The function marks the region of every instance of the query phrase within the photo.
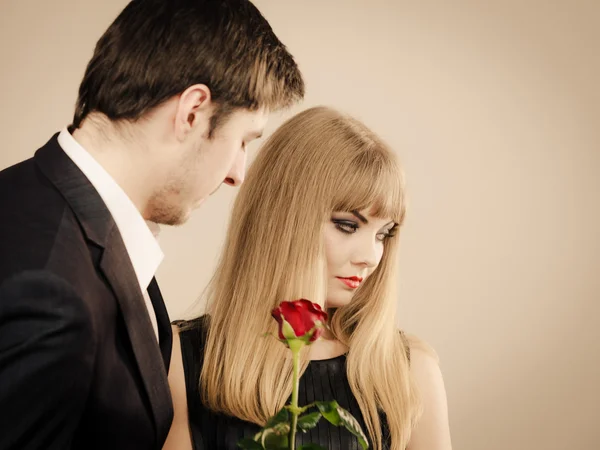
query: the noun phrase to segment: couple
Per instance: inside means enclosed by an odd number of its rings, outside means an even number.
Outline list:
[[[276,326],[269,313],[278,302],[306,296],[330,310],[330,334],[310,347],[304,366],[301,391],[326,400],[334,397],[357,417],[375,449],[448,450],[450,446],[444,387],[435,357],[417,339],[407,339],[396,328],[394,287],[397,232],[404,217],[404,196],[401,171],[392,152],[364,125],[329,108],[312,108],[292,118],[272,135],[256,159],[236,199],[225,249],[207,296],[207,315],[171,326],[154,274],[164,256],[145,220],[170,225],[181,224],[222,182],[236,187],[244,182],[247,144],[261,135],[269,112],[295,104],[304,96],[304,82],[295,62],[257,9],[247,0],[132,0],[99,41],[82,82],[73,122],[35,153],[35,157],[0,172],[0,445],[0,450],[107,449],[234,449],[238,438],[251,434],[288,399],[290,366],[282,360],[283,345],[259,336]],[[351,436],[322,422],[307,440],[331,449],[355,449]],[[360,287],[348,282],[348,277],[361,277]]]

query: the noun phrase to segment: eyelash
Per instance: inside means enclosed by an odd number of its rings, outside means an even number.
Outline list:
[[[332,221],[340,232],[347,234],[352,234],[356,232],[359,227],[357,223],[349,221],[332,219]],[[377,234],[378,240],[382,242],[391,237],[395,236],[395,226],[387,232]],[[383,235],[383,237],[379,238],[380,235]]]
[[[353,222],[334,220],[332,220],[338,230],[344,233],[349,234],[353,234],[359,228],[357,224]]]

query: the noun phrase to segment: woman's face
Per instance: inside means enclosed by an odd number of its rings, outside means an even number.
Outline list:
[[[324,240],[327,268],[327,278],[328,286],[326,304],[326,308],[340,307],[348,304],[359,286],[370,276],[380,263],[384,250],[384,241],[395,234],[396,224],[393,220],[376,218],[370,215],[367,210],[348,212],[333,212],[330,220],[324,227]]]

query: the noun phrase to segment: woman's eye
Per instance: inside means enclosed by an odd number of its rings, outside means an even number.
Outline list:
[[[349,234],[355,233],[358,227],[356,223],[344,221],[337,221],[333,220],[334,224],[335,224],[336,228],[342,232]]]
[[[396,234],[395,227],[393,228],[377,234],[377,239],[380,241],[384,241],[387,239],[392,237]]]

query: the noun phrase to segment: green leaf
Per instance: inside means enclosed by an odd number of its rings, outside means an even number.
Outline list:
[[[273,429],[275,434],[280,435],[288,435],[290,431],[291,426],[290,423],[285,422],[287,423],[280,423],[275,425],[272,429]]]
[[[322,416],[321,412],[314,412],[300,417],[299,416],[297,424],[298,428],[304,432],[305,432],[315,427]]]
[[[288,439],[287,435],[284,436],[270,435],[265,439],[265,450],[288,450]]]
[[[334,400],[327,402],[316,402],[316,405],[323,417],[327,420],[332,424],[336,426],[340,426],[342,424],[341,419],[338,412],[339,404]]]
[[[263,429],[261,440],[263,445],[266,450],[275,450],[286,449],[288,445],[288,437],[290,430],[290,423],[283,422],[277,424],[270,428]]]
[[[251,450],[264,450],[264,447],[259,443],[253,440],[248,438],[244,438],[237,443],[237,446],[242,449]]]
[[[269,419],[266,424],[265,428],[271,428],[280,423],[287,422],[289,421],[289,415],[288,411],[286,407],[284,407],[274,416]]]
[[[369,447],[367,439],[358,422],[348,411],[338,406],[337,410],[343,426],[354,435],[356,436],[363,450]]]
[[[362,448],[366,449],[369,447],[367,439],[358,422],[348,411],[340,407],[338,403],[335,400],[327,402],[316,402],[316,406],[325,418],[332,424],[336,426],[343,426],[355,436],[356,436]]]
[[[298,448],[298,450],[327,450],[326,448],[315,444],[305,444]]]

